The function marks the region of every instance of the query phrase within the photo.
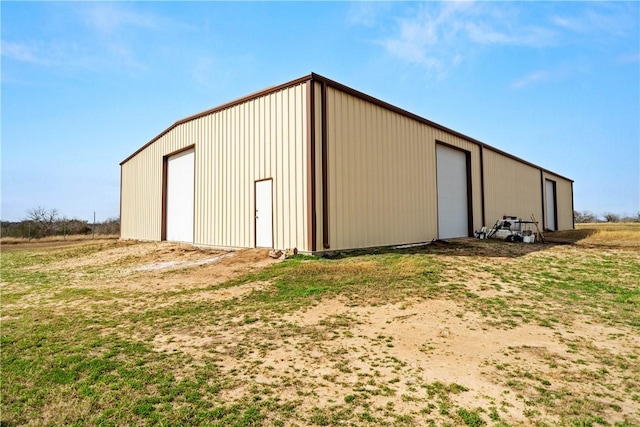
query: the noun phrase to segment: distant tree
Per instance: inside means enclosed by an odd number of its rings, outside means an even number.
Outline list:
[[[55,233],[57,224],[59,220],[57,209],[47,209],[38,205],[38,207],[27,210],[27,220],[33,222],[35,225],[34,230],[36,234],[42,237],[51,235]]]
[[[109,218],[102,222],[95,225],[96,228],[95,232],[101,234],[120,234],[120,218]]]
[[[588,223],[597,222],[597,218],[596,215],[589,211],[586,210],[581,212],[579,211],[574,211],[574,219],[576,223]]]
[[[620,220],[621,222],[636,223],[640,222],[640,212],[639,212],[635,215],[622,217]]]
[[[84,235],[93,233],[98,234],[107,234],[111,235],[120,233],[120,219],[117,217],[109,218],[102,222],[91,224],[86,220],[71,218],[59,215],[57,209],[47,209],[42,207],[39,207],[28,210],[26,218],[18,222],[6,221],[0,221],[0,237],[35,238],[57,235],[61,236],[66,235]]]
[[[603,216],[606,222],[619,222],[620,220],[620,215],[613,213],[609,212],[605,212]]]
[[[88,221],[84,220],[74,219],[67,219],[66,217],[58,221],[57,227],[57,234],[60,235],[67,234],[65,235],[82,234],[88,234],[92,231],[88,224]]]

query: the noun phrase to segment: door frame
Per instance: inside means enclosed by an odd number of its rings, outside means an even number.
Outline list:
[[[193,150],[194,154],[194,177],[193,175],[194,183],[193,187],[194,189],[193,224],[193,231],[192,242],[195,242],[195,233],[196,201],[195,197],[196,191],[196,155],[195,143],[188,146],[167,154],[162,157],[162,186],[161,209],[161,232],[160,241],[166,241],[167,233],[167,221],[168,199],[168,173],[169,159],[186,151]]]
[[[545,213],[546,225],[548,230],[555,231],[559,230],[558,221],[558,211],[557,194],[557,185],[556,181],[546,178],[545,179]],[[549,226],[549,222],[550,222],[548,217],[549,211],[548,202],[549,204],[548,184],[546,183],[550,183],[552,192],[551,196],[553,201],[553,223],[554,227],[552,230]]]
[[[456,146],[455,146],[436,140],[435,143],[436,190],[436,205],[437,233],[439,239],[440,237],[440,224],[438,200],[438,193],[439,189],[437,176],[438,160],[438,145],[464,153],[466,166],[465,168],[466,178],[466,185],[467,217],[467,237],[473,236],[473,200],[472,191],[471,158],[471,152]]]
[[[254,181],[254,210],[253,214],[254,222],[254,247],[258,248],[259,247],[270,248],[274,247],[274,224],[273,205],[274,207],[273,198],[274,191],[273,188],[273,178],[267,178]],[[271,191],[271,198],[270,202],[271,208],[271,246],[266,247],[262,246],[258,246],[258,241],[257,212],[257,208],[258,190],[257,192],[258,184],[267,181],[271,181],[270,189]]]

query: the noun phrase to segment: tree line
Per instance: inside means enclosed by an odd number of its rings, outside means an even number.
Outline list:
[[[41,238],[51,236],[101,234],[120,234],[120,218],[109,218],[101,222],[91,223],[87,220],[66,217],[60,215],[57,209],[49,209],[42,207],[37,207],[28,210],[25,218],[19,221],[1,221],[1,237],[28,238]],[[600,216],[587,210],[581,211],[574,210],[574,219],[576,223],[613,222],[640,222],[640,211],[634,216],[624,216],[610,212],[606,212]]]
[[[50,236],[102,234],[120,234],[120,218],[109,218],[101,222],[91,223],[89,221],[75,218],[69,218],[59,213],[57,209],[49,209],[42,207],[39,207],[28,210],[25,218],[19,221],[1,221],[1,237],[30,238],[41,238]]]
[[[609,222],[640,222],[640,211],[634,216],[624,216],[614,213],[610,212],[606,212],[600,216],[589,211],[586,210],[582,211],[574,211],[574,219],[576,223],[586,223]]]

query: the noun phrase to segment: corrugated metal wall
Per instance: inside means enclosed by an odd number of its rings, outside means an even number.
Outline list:
[[[484,162],[485,197],[485,211],[487,226],[493,226],[496,220],[501,218],[505,215],[510,215],[529,220],[532,213],[542,226],[542,215],[543,211],[542,200],[541,173],[539,169],[528,165],[489,149],[485,149],[483,154]]]
[[[307,175],[306,171],[307,151],[306,82],[179,124],[122,165],[122,238],[159,240],[162,232],[162,171],[163,157],[191,145],[195,145],[195,244],[231,247],[253,247],[255,243],[254,181],[273,177],[273,220],[274,246],[280,248],[296,247],[307,251]]]
[[[557,230],[565,230],[574,228],[573,215],[573,197],[572,182],[556,175],[545,171],[543,174],[543,179],[554,181],[556,185]],[[546,213],[546,197],[544,197],[545,203],[544,210]],[[545,215],[545,224],[548,224],[548,220]]]
[[[426,241],[437,238],[437,201],[435,148],[436,140],[471,152],[472,198],[474,227],[479,227],[481,220],[481,199],[479,146],[342,91],[329,87],[327,95],[329,242],[332,249],[378,246]]]
[[[528,218],[533,213],[540,222],[544,213],[543,183],[546,178],[556,181],[558,229],[573,228],[572,183],[567,179],[551,174],[457,134],[389,106],[318,76],[312,75],[246,99],[179,122],[122,164],[121,212],[122,238],[160,240],[163,234],[163,158],[189,146],[195,146],[195,199],[194,244],[227,247],[253,247],[255,243],[255,181],[273,178],[273,228],[274,248],[296,247],[303,251],[322,251],[325,238],[332,250],[429,241],[438,237],[436,166],[436,143],[463,149],[469,155],[471,209],[474,229],[491,225],[505,214]],[[313,102],[313,110],[308,112],[307,101]],[[315,234],[310,227],[315,218]],[[321,155],[326,148],[326,159]]]
[[[153,144],[121,166],[121,237],[125,239],[160,240],[161,236],[162,210],[162,156],[159,162],[154,162],[150,160],[158,156],[157,148]]]

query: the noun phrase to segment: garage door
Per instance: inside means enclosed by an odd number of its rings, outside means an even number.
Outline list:
[[[193,242],[194,198],[194,161],[195,157],[193,149],[175,155],[168,158],[167,162],[166,201],[166,240],[180,242]]]
[[[467,168],[467,156],[465,152],[442,145],[436,145],[437,171],[438,234],[440,239],[469,236],[469,226]]]

